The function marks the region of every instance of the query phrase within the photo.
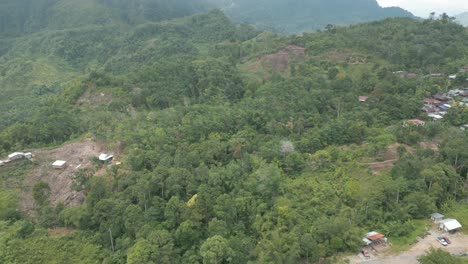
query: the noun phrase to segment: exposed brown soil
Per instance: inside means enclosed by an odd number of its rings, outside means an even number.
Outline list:
[[[351,51],[338,50],[334,50],[320,55],[315,57],[317,59],[343,63],[344,62],[350,64],[363,64],[367,62],[367,57],[361,54]]]
[[[305,48],[293,45],[290,45],[283,48],[278,52],[273,54],[269,54],[261,58],[261,64],[267,67],[279,72],[283,72],[289,70],[291,63],[299,59],[304,59],[305,55]]]
[[[108,105],[113,102],[114,99],[112,95],[109,93],[102,92],[96,91],[96,85],[92,83],[88,83],[86,91],[85,91],[77,101],[78,106],[79,105],[89,105],[93,106],[104,105]]]
[[[419,144],[422,148],[426,149],[430,149],[434,151],[438,151],[439,149],[439,142],[429,141],[423,141],[425,142],[420,142],[420,144]]]
[[[261,57],[248,62],[246,64],[250,70],[256,72],[260,71],[264,68],[275,72],[288,73],[294,63],[298,61],[302,60],[306,57],[305,48],[299,46],[293,45],[289,45],[274,53],[265,55]]]
[[[381,157],[386,160],[395,159],[399,158],[398,157],[398,148],[401,147],[405,148],[407,152],[408,152],[414,155],[415,153],[416,155],[416,150],[413,148],[405,144],[396,143],[387,147],[385,151],[384,152],[379,154],[379,157]]]
[[[406,151],[414,155],[416,153],[415,149],[405,144],[396,143],[389,146],[384,150],[379,153],[376,157],[379,160],[384,160],[380,162],[363,163],[369,166],[372,170],[376,174],[381,172],[382,171],[388,170],[392,168],[398,159],[398,149],[399,147],[403,147],[407,150]]]
[[[367,165],[371,167],[371,168],[374,173],[378,173],[382,171],[387,170],[393,167],[397,160],[398,159],[390,159],[392,160],[387,160],[382,162],[368,163]]]
[[[65,145],[56,149],[50,150],[38,150],[32,151],[34,155],[34,162],[38,164],[29,175],[25,176],[24,187],[21,194],[20,205],[21,210],[28,215],[32,215],[35,207],[34,200],[32,196],[32,190],[35,184],[40,181],[48,182],[50,189],[50,202],[53,207],[61,202],[67,207],[75,206],[83,203],[86,195],[82,192],[78,192],[72,189],[73,179],[78,170],[91,168],[93,165],[92,158],[97,156],[102,152],[107,152],[106,146],[90,139],[86,140]],[[63,160],[67,161],[67,166],[63,169],[54,169],[51,164],[56,160]]]
[[[54,229],[49,229],[48,232],[49,236],[63,236],[71,234],[77,231],[74,231],[76,230],[65,228],[58,228]]]

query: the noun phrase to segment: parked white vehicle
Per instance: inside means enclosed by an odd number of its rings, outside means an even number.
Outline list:
[[[443,237],[437,237],[437,241],[444,246],[447,246],[448,244]]]

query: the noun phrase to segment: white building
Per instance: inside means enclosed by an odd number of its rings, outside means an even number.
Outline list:
[[[446,220],[441,220],[439,223],[439,228],[440,230],[444,230],[446,232],[454,232],[458,229],[462,227],[460,223],[455,219],[444,219]]]
[[[52,165],[54,168],[59,169],[64,169],[66,167],[67,163],[67,162],[62,160],[59,160],[55,161]]]
[[[107,162],[112,160],[113,159],[113,155],[112,155],[101,153],[99,157],[99,160],[102,161]]]
[[[439,213],[435,213],[431,214],[431,220],[436,223],[438,223],[443,220],[445,216]]]
[[[9,155],[8,156],[9,160],[12,161],[24,158],[24,153],[22,152],[15,152]]]
[[[432,114],[428,114],[428,117],[432,118],[434,121],[436,120],[440,120],[443,119],[443,116],[442,116],[438,114],[430,113]]]

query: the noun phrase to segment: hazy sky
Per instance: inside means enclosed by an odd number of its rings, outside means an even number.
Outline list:
[[[456,15],[468,11],[468,0],[377,0],[381,6],[385,7],[392,6],[398,6],[403,8],[409,11],[418,16],[425,18],[429,16],[429,13],[433,12],[433,11],[439,14],[445,12],[450,15]]]

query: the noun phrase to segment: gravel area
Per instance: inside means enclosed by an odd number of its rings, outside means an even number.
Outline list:
[[[422,239],[416,244],[412,246],[410,250],[394,255],[387,255],[383,252],[378,254],[373,253],[369,259],[365,259],[362,255],[358,255],[348,258],[351,264],[359,264],[363,263],[370,264],[392,264],[396,263],[401,264],[418,264],[417,258],[422,255],[425,255],[426,251],[432,247],[435,248],[441,248],[444,250],[456,255],[468,254],[468,236],[461,233],[449,234],[435,230],[431,230],[429,235]],[[442,245],[435,239],[440,236],[446,236],[453,242],[447,246]]]

